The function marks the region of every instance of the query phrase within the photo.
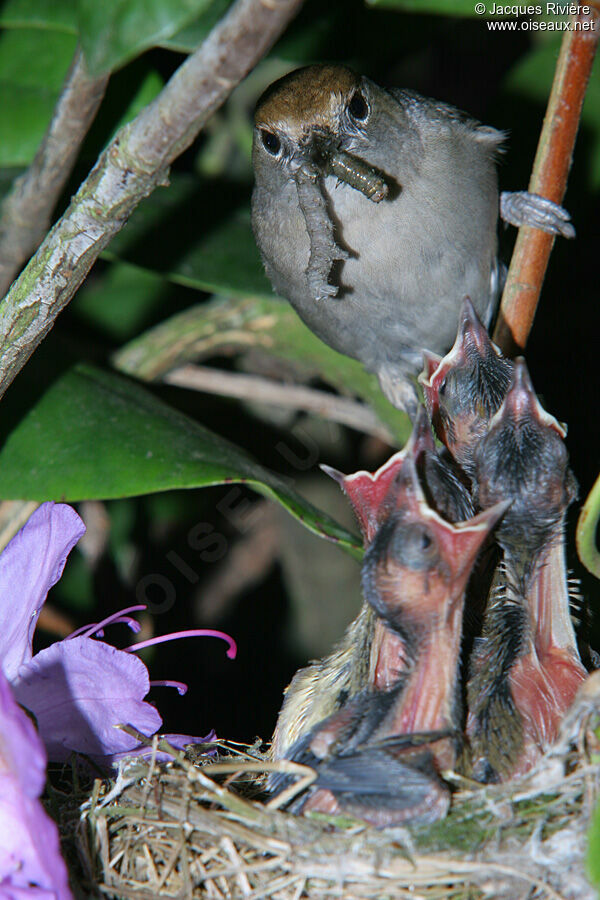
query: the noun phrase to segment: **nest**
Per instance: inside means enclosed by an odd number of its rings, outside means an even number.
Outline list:
[[[482,786],[446,772],[455,787],[451,811],[445,820],[423,828],[377,830],[357,821],[321,815],[298,817],[279,809],[291,796],[271,800],[261,791],[265,772],[283,768],[299,775],[293,791],[302,791],[312,776],[311,771],[290,762],[268,762],[259,748],[222,743],[217,758],[199,754],[196,761],[156,739],[152,747],[173,753],[172,762],[159,765],[154,758],[124,762],[115,781],[95,781],[91,795],[83,804],[75,836],[79,856],[92,887],[105,896],[138,900],[161,898],[270,898],[274,900],[386,898],[522,898],[596,898],[596,894],[585,877],[586,834],[600,788],[600,757],[596,730],[600,725],[600,672],[589,677],[563,724],[559,740],[528,775],[504,784]]]

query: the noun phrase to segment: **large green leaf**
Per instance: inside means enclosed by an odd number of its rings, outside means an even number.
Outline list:
[[[73,35],[77,34],[77,0],[5,0],[0,9],[0,27],[9,28],[32,28],[46,30],[55,30],[69,33]]]
[[[505,80],[504,86],[507,91],[537,102],[545,106],[552,84],[556,67],[556,62],[563,34],[550,33],[538,41],[528,53],[511,68]],[[591,188],[600,189],[600,81],[596,67],[589,82],[582,111],[581,124],[591,139],[591,145],[584,159],[589,159]]]
[[[35,154],[48,124],[64,78],[75,51],[76,39],[74,35],[57,32],[48,32],[25,29],[5,30],[0,35],[0,166],[26,166]]]
[[[113,0],[109,3],[100,3],[96,0],[79,0],[79,17],[80,39],[89,68],[96,74],[116,69],[146,49],[170,38],[178,31],[210,8],[213,0]]]
[[[69,371],[55,382],[9,436],[0,453],[0,498],[75,501],[86,499],[110,499],[178,489],[202,487],[231,482],[245,482],[260,493],[276,500],[315,533],[338,543],[355,555],[359,555],[359,540],[305,500],[285,481],[250,459],[243,451],[157,399],[133,382],[82,364]]]
[[[342,393],[356,395],[372,406],[381,422],[388,426],[400,445],[406,441],[411,431],[411,425],[407,415],[393,407],[381,392],[376,377],[367,373],[361,364],[329,348],[305,326],[289,304],[275,298],[247,297],[243,299],[217,299],[186,310],[130,342],[116,354],[113,361],[120,370],[147,380],[157,379],[176,366],[234,349],[244,352],[253,349],[293,364],[307,377],[318,377]]]
[[[213,0],[212,5],[192,22],[165,40],[158,42],[162,47],[184,53],[193,52],[202,42],[231,5],[234,0]]]
[[[144,268],[159,272],[174,282],[209,292],[227,293],[236,296],[253,296],[272,297],[272,288],[266,276],[251,229],[247,188],[242,191],[216,180],[206,181],[186,176],[175,177],[167,190],[157,190],[139,206],[124,229],[114,238],[105,254],[108,259],[117,257]],[[245,206],[239,205],[245,197]]]
[[[115,262],[94,273],[94,278],[86,280],[71,303],[70,312],[90,324],[102,333],[119,342],[129,339],[158,318],[170,292],[180,290],[170,285],[159,275],[125,263]]]

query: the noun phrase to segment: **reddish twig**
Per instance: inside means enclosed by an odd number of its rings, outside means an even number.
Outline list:
[[[589,5],[591,13],[575,15],[571,22],[587,29],[565,32],[528,190],[560,204],[563,200],[584,98],[600,34],[600,1],[595,0]],[[554,236],[524,225],[519,231],[512,258],[493,338],[507,356],[515,356],[524,349],[532,326],[544,277],[554,240]]]

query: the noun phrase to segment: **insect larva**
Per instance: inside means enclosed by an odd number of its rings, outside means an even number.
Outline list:
[[[388,193],[388,187],[383,178],[376,169],[348,152],[341,150],[335,150],[328,156],[327,171],[343,182],[364,194],[368,198],[377,203],[384,199]]]

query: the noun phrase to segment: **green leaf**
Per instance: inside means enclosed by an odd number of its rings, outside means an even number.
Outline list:
[[[543,38],[515,65],[511,68],[504,84],[505,90],[539,103],[545,108],[552,84],[556,67],[556,62],[562,38],[559,34],[553,34]],[[595,189],[600,188],[600,78],[593,72],[588,84],[581,119],[581,126],[589,132],[592,138],[592,144],[588,155],[590,170],[590,188]]]
[[[160,46],[180,53],[191,53],[199,46],[232,4],[234,0],[213,0],[212,5],[192,22],[174,34],[168,39],[159,42]]]
[[[31,28],[62,31],[75,35],[78,31],[77,22],[77,0],[5,0],[0,9],[0,27],[7,28]]]
[[[231,482],[245,482],[262,494],[279,502],[316,534],[336,542],[353,555],[360,555],[360,541],[330,518],[308,503],[282,478],[260,466],[238,448],[162,402],[133,382],[82,364],[69,371],[55,382],[9,436],[0,453],[0,499],[64,500],[72,502],[84,499],[110,499],[178,489],[202,487]]]
[[[475,11],[475,5],[474,0],[367,0],[367,5],[375,7],[384,7],[406,12],[421,13],[431,13],[440,15],[473,16],[478,15]]]
[[[600,553],[597,546],[596,537],[600,515],[600,475],[593,486],[580,512],[576,530],[576,544],[579,558],[583,564],[595,577],[600,579]]]
[[[78,0],[79,12],[80,39],[89,68],[95,74],[114,70],[145,50],[172,37],[175,33],[210,8],[213,0],[112,0],[107,5],[94,0]]]
[[[135,61],[111,77],[105,97],[87,136],[81,156],[94,160],[106,145],[112,140],[119,129],[129,122],[160,93],[164,85],[163,79],[151,66],[147,58]]]
[[[357,395],[371,405],[381,422],[386,424],[401,445],[407,440],[412,427],[407,415],[393,407],[381,392],[376,377],[368,373],[360,363],[329,348],[307,328],[287,302],[273,298],[245,298],[240,300],[218,299],[194,307],[170,319],[126,345],[114,356],[113,363],[122,371],[148,380],[157,379],[174,367],[209,356],[217,355],[225,348],[246,352],[252,349],[291,363],[307,377],[318,377],[342,393]]]
[[[251,228],[247,189],[242,192],[215,179],[206,181],[186,176],[174,177],[168,190],[156,191],[140,205],[127,225],[111,243],[104,257],[122,259],[144,268],[160,272],[174,282],[209,292],[226,293],[240,297],[255,296],[272,297],[272,289],[264,270]],[[238,205],[246,197],[245,206]]]
[[[164,278],[147,270],[143,270],[125,263],[116,263],[109,265],[104,272],[95,271],[95,278],[86,280],[70,305],[71,313],[86,321],[114,340],[123,341],[138,333],[140,329],[147,325],[149,316],[160,310],[163,305],[166,287]]]
[[[75,51],[76,39],[72,34],[17,29],[4,31],[0,36],[0,166],[23,166],[28,164],[35,154],[49,122],[65,76]]]
[[[125,110],[121,118],[114,127],[113,132],[111,137],[124,125],[133,120],[142,110],[146,106],[160,93],[164,86],[164,81],[156,71],[150,70],[141,81],[131,101]]]
[[[598,805],[594,812],[588,834],[588,846],[586,856],[586,870],[591,882],[598,888],[600,888],[600,805]]]
[[[57,93],[60,89],[66,73],[74,54],[75,42],[72,35],[59,33],[50,34],[28,29],[17,29],[4,32],[0,38],[0,81],[23,87],[39,89],[44,87],[47,92]]]

